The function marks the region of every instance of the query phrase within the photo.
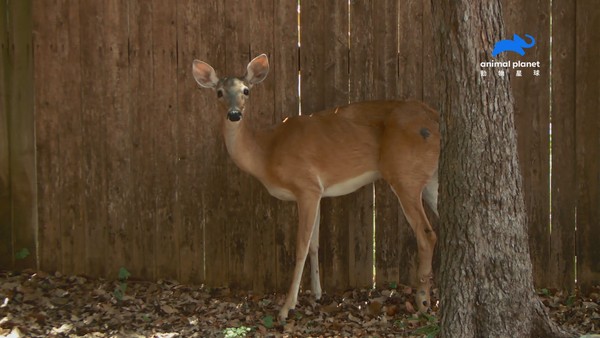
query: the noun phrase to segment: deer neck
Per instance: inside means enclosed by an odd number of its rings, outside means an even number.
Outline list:
[[[227,150],[234,163],[241,169],[260,179],[263,175],[266,146],[264,143],[264,138],[260,137],[259,133],[250,126],[245,119],[235,122],[224,119],[222,129]]]

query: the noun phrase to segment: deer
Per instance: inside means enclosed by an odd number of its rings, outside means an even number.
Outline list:
[[[432,286],[432,257],[437,238],[424,211],[423,200],[437,213],[438,181],[438,160],[440,149],[439,114],[423,102],[414,100],[398,101],[364,101],[331,108],[309,115],[303,114],[291,117],[269,128],[258,130],[251,125],[251,114],[246,106],[253,86],[262,82],[270,71],[267,54],[262,54],[249,61],[244,76],[219,77],[211,65],[199,60],[193,60],[192,75],[200,87],[213,89],[222,108],[221,127],[227,151],[234,163],[242,170],[257,178],[271,195],[281,200],[297,202],[298,222],[295,252],[295,264],[290,287],[277,318],[284,324],[290,311],[295,309],[305,262],[310,257],[311,292],[318,301],[322,296],[318,255],[321,199],[349,194],[381,178],[387,182],[398,199],[405,216],[415,235],[418,246],[418,285],[415,297],[418,310],[425,313],[430,307],[430,290]]]

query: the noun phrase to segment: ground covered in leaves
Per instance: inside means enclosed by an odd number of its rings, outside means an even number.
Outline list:
[[[198,286],[183,285],[173,281],[160,281],[156,283],[131,281],[126,270],[119,273],[119,278],[113,281],[93,279],[77,276],[65,276],[28,272],[17,274],[6,272],[0,273],[0,337],[254,337],[361,337],[365,336],[388,337],[434,337],[439,330],[434,308],[433,315],[416,315],[414,308],[413,290],[409,287],[392,285],[384,290],[356,289],[333,295],[325,295],[321,301],[315,302],[307,291],[299,296],[299,304],[285,325],[277,324],[276,316],[284,295],[257,295],[235,292],[225,288],[214,289]],[[552,290],[542,289],[540,295],[556,321],[568,329],[584,334],[600,332],[600,289],[584,297],[568,296]]]

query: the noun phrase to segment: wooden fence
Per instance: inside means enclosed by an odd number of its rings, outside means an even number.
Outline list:
[[[242,73],[249,59],[265,51],[273,67],[267,80],[253,91],[250,108],[255,125],[266,126],[298,114],[359,100],[417,98],[439,108],[436,92],[439,73],[433,46],[439,42],[432,27],[430,1],[412,0],[291,1],[155,0],[52,1],[0,0],[1,25],[0,138],[0,268],[17,269],[29,267],[71,274],[114,277],[122,265],[140,279],[167,278],[260,291],[285,290],[291,277],[297,216],[294,204],[277,201],[253,178],[239,171],[228,157],[218,128],[220,115],[213,93],[198,89],[190,73],[193,58],[205,60],[222,73]],[[521,78],[510,71],[517,108],[520,154],[530,225],[530,239],[537,286],[574,289],[575,276],[583,289],[600,282],[600,186],[600,125],[597,108],[600,104],[600,9],[593,1],[504,0],[508,36],[531,33],[538,43],[523,57],[509,56],[514,60],[541,61],[538,76],[525,69]],[[377,183],[346,197],[323,200],[320,254],[322,281],[326,290],[372,285],[374,264],[377,282],[397,281],[408,284],[415,272],[416,243],[393,195],[385,184]],[[492,72],[480,81],[491,81],[499,75]],[[481,51],[482,61],[489,60],[489,51]],[[480,65],[473,65],[474,76],[480,76]],[[31,253],[23,259],[23,247]]]

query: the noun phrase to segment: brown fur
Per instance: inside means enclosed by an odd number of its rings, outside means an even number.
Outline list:
[[[258,178],[273,195],[281,199],[294,200],[298,203],[299,224],[297,236],[296,263],[291,287],[278,318],[285,320],[289,310],[295,307],[302,272],[306,258],[310,254],[312,289],[317,298],[321,295],[318,267],[319,205],[321,198],[349,193],[381,177],[391,185],[417,238],[419,253],[419,286],[417,296],[419,310],[428,309],[431,283],[431,263],[436,237],[423,210],[422,196],[436,209],[437,205],[437,172],[440,141],[438,113],[420,101],[367,101],[325,110],[314,114],[292,117],[272,128],[256,131],[248,125],[245,117],[231,121],[225,118],[222,125],[226,146],[231,157],[240,168]],[[194,61],[194,76],[200,85],[218,90],[227,112],[244,113],[247,96],[242,92],[265,79],[268,72],[268,60],[263,54],[249,63],[246,77],[220,81],[211,66],[200,61]],[[423,195],[429,186],[428,196]]]

